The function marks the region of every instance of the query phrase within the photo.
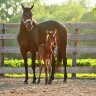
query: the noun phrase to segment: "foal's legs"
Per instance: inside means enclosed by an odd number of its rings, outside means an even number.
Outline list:
[[[36,83],[36,79],[35,72],[35,64],[36,56],[36,52],[32,52],[32,57],[31,55],[32,60],[32,64],[33,74],[33,82],[31,83]]]
[[[51,84],[52,80],[51,76],[50,76],[52,72],[52,56],[49,61],[48,67],[49,71],[49,79],[48,84]]]
[[[45,84],[49,83],[48,82],[48,62],[45,60],[44,64],[45,62]]]

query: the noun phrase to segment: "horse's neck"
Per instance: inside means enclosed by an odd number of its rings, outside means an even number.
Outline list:
[[[31,43],[29,41],[33,42],[32,41],[33,38],[32,37],[32,32],[28,32],[26,29],[25,24],[24,26],[23,22],[21,22],[20,31],[19,35],[21,42],[26,41],[24,42]]]
[[[23,22],[24,21],[21,21],[20,30],[23,34],[24,31],[24,34],[26,30],[27,31],[27,30]],[[26,32],[26,33],[27,33],[28,32]]]
[[[28,32],[23,22],[21,22],[20,31],[22,34],[23,35],[28,36],[26,35],[30,36],[31,32],[29,30]]]

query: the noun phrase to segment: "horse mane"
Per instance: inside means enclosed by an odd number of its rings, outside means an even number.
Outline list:
[[[38,24],[35,19],[31,20],[33,21],[33,26],[37,26]]]

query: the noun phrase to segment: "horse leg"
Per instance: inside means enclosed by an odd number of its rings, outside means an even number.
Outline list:
[[[52,79],[50,75],[52,71],[52,65],[51,67],[52,63],[52,58],[51,56],[50,61],[48,66],[49,70],[49,80],[48,84],[51,84],[52,83]]]
[[[33,52],[32,55],[32,63],[33,75],[33,79],[32,83],[36,83],[36,79],[35,72],[35,66],[36,68],[35,64],[36,54],[36,52]]]
[[[45,84],[49,83],[48,82],[48,65],[46,59],[45,61]]]
[[[24,61],[25,73],[25,79],[24,83],[27,84],[28,82],[28,70],[27,57],[27,52],[22,52],[21,50],[21,53],[23,57]]]
[[[63,50],[62,54],[63,58],[64,70],[64,81],[66,84],[67,80],[67,69],[66,71],[67,64],[66,51],[67,50]]]
[[[62,60],[62,55],[60,49],[58,47],[57,54],[57,60],[56,67],[56,71],[59,72]]]
[[[41,73],[42,69],[42,64],[40,59],[39,64],[39,77],[37,83],[38,85],[40,82]]]
[[[52,62],[51,66],[52,66],[51,79],[54,80],[55,67],[55,58],[53,53],[52,56]]]

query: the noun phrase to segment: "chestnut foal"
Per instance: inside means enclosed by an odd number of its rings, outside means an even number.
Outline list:
[[[56,30],[54,31],[50,31],[46,30],[46,40],[45,44],[40,44],[38,50],[38,54],[39,68],[40,74],[39,72],[39,77],[37,83],[38,85],[40,83],[40,79],[42,68],[42,60],[44,60],[45,68],[45,76],[46,74],[45,80],[45,84],[51,84],[52,80],[50,76],[52,71],[52,65],[51,67],[52,61],[53,48],[56,46]],[[48,76],[48,71],[49,73],[49,79]]]

